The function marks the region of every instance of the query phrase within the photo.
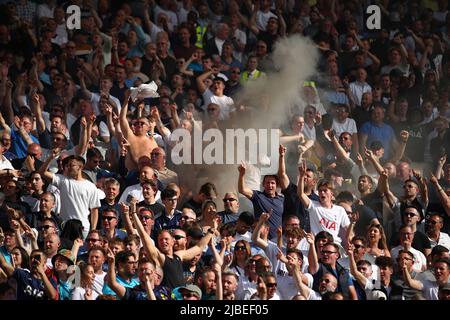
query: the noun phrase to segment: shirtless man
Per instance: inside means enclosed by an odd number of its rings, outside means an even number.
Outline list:
[[[133,123],[131,128],[127,118],[128,106],[130,91],[126,91],[124,104],[120,112],[120,124],[123,136],[129,143],[129,150],[126,156],[126,160],[125,164],[128,171],[135,169],[137,169],[137,163],[139,158],[144,155],[148,156],[155,147],[157,147],[157,144],[153,136],[154,129],[156,125],[156,122],[145,117],[140,117]],[[146,135],[150,131],[151,136]]]

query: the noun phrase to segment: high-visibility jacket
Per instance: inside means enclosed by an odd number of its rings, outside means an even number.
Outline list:
[[[251,76],[250,78],[250,74],[251,72],[248,71],[244,71],[241,75],[241,83],[245,83],[250,80],[255,80],[261,77],[264,77],[265,75],[265,73],[258,70],[255,70]]]
[[[198,25],[196,28],[196,41],[195,46],[198,48],[203,48],[204,46],[204,38],[207,30],[207,26],[203,26]]]

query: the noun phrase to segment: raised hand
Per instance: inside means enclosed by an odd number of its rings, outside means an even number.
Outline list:
[[[409,136],[409,132],[405,130],[402,130],[400,133],[400,137],[402,142],[405,143],[408,141]]]
[[[107,248],[107,260],[109,264],[113,264],[115,261],[115,256],[113,252],[110,248]]]
[[[443,156],[439,158],[438,163],[439,166],[443,167],[447,160],[447,154],[444,154]]]
[[[279,156],[284,156],[286,152],[287,148],[284,146],[280,144],[279,147]]]
[[[437,178],[432,173],[430,176],[430,182],[435,185],[438,185],[439,183]]]
[[[314,245],[315,239],[315,237],[313,233],[306,233],[306,239],[309,245]]]
[[[241,163],[238,167],[239,174],[243,176],[244,174],[245,176],[246,168],[246,163],[243,161],[241,161]]]
[[[272,213],[272,208],[270,211],[266,213],[267,212],[263,212],[260,217],[261,221],[264,221],[265,222],[269,220]]]
[[[299,173],[300,178],[304,178],[306,174],[306,162],[304,159],[298,167]]]

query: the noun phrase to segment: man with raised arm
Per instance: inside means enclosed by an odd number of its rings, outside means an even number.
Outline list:
[[[174,243],[174,239],[168,230],[161,230],[157,238],[157,242],[159,249],[155,246],[149,235],[145,230],[136,212],[133,207],[132,214],[138,233],[141,239],[147,255],[157,266],[161,266],[165,275],[163,279],[162,285],[166,286],[172,290],[173,288],[185,285],[183,274],[183,263],[192,259],[203,252],[204,247],[208,244],[211,239],[217,232],[217,221],[214,219],[214,225],[209,229],[207,233],[197,244],[186,250],[181,250],[174,252],[173,247]]]
[[[83,234],[85,238],[89,231],[96,228],[98,219],[98,209],[101,205],[100,200],[105,197],[104,193],[100,190],[91,182],[83,178],[82,171],[85,161],[81,156],[72,155],[63,159],[64,175],[58,174],[54,174],[48,171],[49,163],[59,155],[60,149],[53,149],[51,154],[41,167],[39,172],[43,177],[60,190],[61,204],[61,218],[64,222],[70,219],[77,219],[81,221],[84,227]],[[90,222],[88,219],[90,214]]]
[[[238,191],[251,201],[253,205],[255,217],[259,218],[263,212],[268,212],[273,211],[269,219],[270,228],[269,235],[269,239],[276,237],[276,229],[282,225],[283,204],[284,198],[282,195],[278,194],[276,190],[279,184],[278,176],[274,175],[265,175],[263,179],[263,192],[251,189],[245,184],[244,178],[246,171],[246,164],[242,163],[238,168],[239,173],[238,186]]]
[[[341,244],[341,239],[339,235],[340,228],[342,227],[347,231],[353,229],[349,229],[350,223],[348,216],[343,208],[332,203],[333,191],[333,187],[330,182],[325,180],[319,181],[317,189],[319,196],[319,201],[311,200],[304,191],[304,187],[306,174],[306,162],[304,161],[299,167],[298,194],[300,200],[308,211],[309,211],[311,231],[314,235],[322,231],[326,231],[333,235],[333,237],[337,243]],[[351,239],[353,234],[347,235],[347,239]]]
[[[145,155],[148,156],[154,148],[158,146],[153,136],[153,131],[156,125],[155,121],[149,121],[149,119],[145,117],[140,117],[133,123],[131,129],[127,116],[130,93],[131,92],[127,91],[124,103],[120,111],[120,124],[123,136],[130,144],[126,158],[126,167],[129,171],[133,169],[137,169],[137,164],[140,157]],[[151,136],[147,135],[150,131]]]

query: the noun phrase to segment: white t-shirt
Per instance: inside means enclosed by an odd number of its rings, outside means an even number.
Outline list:
[[[281,277],[277,276],[277,291],[280,296],[281,301],[282,300],[292,300],[292,298],[298,294],[299,294],[299,290],[298,289],[294,278],[290,276]],[[307,273],[303,274],[308,278],[308,282],[307,286],[312,289],[313,282],[313,278],[311,274]]]
[[[350,118],[346,118],[344,122],[342,123],[341,123],[335,119],[336,120],[333,120],[332,128],[335,132],[336,133],[336,137],[339,137],[343,132],[347,132],[351,134],[357,133],[357,129],[356,124],[354,120]]]
[[[100,101],[100,95],[97,93],[92,93],[91,96],[91,101],[94,111],[95,115],[99,115],[100,113],[99,103]],[[115,97],[111,95],[110,94],[110,98],[116,105],[117,111],[116,111],[118,116],[120,113],[121,108],[121,104],[119,100]]]
[[[103,271],[102,272],[101,274],[95,274],[95,277],[93,287],[93,292],[95,292],[100,295],[101,294],[103,293],[104,281],[104,279],[107,273]]]
[[[86,290],[84,288],[80,287],[77,287],[72,291],[71,300],[86,300],[85,297]],[[92,296],[95,301],[99,295],[96,291],[92,290]]]
[[[261,31],[266,31],[267,24],[269,20],[271,17],[276,18],[278,17],[273,13],[270,11],[266,12],[268,13],[261,12],[263,11],[258,10],[256,16],[256,22],[258,29],[263,30]]]
[[[311,232],[315,235],[321,231],[326,231],[333,235],[334,241],[339,244],[341,243],[341,239],[338,235],[341,226],[345,228],[350,225],[350,221],[344,209],[344,208],[333,204],[330,209],[323,207],[320,202],[311,200],[309,205],[307,209],[310,215]]]
[[[105,196],[103,192],[96,187],[92,182],[84,179],[79,181],[74,179],[68,178],[59,174],[54,174],[53,177],[52,184],[60,189],[61,207],[61,211],[60,216],[63,221],[66,221],[70,219],[77,219],[81,221],[85,230],[90,230],[90,221],[87,219],[90,213],[90,209],[98,208],[101,206],[100,201]]]
[[[2,155],[0,157],[0,170],[8,169],[13,170],[15,170],[11,163],[7,158]]]
[[[206,111],[207,106],[211,103],[214,103],[220,106],[220,111],[219,120],[225,120],[229,119],[230,113],[234,111],[235,110],[234,106],[234,102],[233,99],[225,95],[224,95],[220,97],[215,95],[208,89],[207,88],[203,94],[204,104],[202,108]]]
[[[280,261],[277,257],[278,249],[277,244],[269,240],[268,245],[264,251],[271,263],[273,272],[278,278],[283,277],[287,277],[288,275],[288,271],[286,266],[284,262]],[[302,267],[302,272],[306,274],[309,264],[307,256],[304,255]],[[286,255],[286,246],[281,249],[284,255]]]
[[[127,200],[128,195],[132,196],[138,200],[138,202],[144,201],[144,198],[142,192],[142,187],[140,184],[136,184],[130,186],[126,188],[122,194],[122,195],[119,200],[119,203],[123,202],[124,203],[128,203]],[[155,195],[155,201],[161,203],[161,191],[160,193],[159,189]]]
[[[427,262],[426,258],[423,253],[411,247],[408,251],[412,253],[414,255],[414,259],[413,270],[420,273],[421,272],[425,269],[426,269]],[[400,250],[404,250],[403,246],[399,245],[399,246],[392,248],[391,253],[392,259],[396,260],[398,256]]]

